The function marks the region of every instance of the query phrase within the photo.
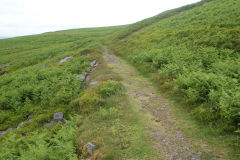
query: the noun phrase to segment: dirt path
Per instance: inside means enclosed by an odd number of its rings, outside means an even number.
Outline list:
[[[120,58],[114,55],[108,53],[108,49],[105,47],[104,58],[105,60],[110,67],[123,78],[123,82],[127,89],[127,92],[129,96],[133,97],[136,102],[137,106],[151,114],[154,118],[153,119],[154,123],[156,123],[159,125],[154,125],[150,124],[145,127],[150,131],[150,136],[152,140],[154,149],[158,152],[159,156],[159,160],[195,160],[200,159],[201,153],[197,149],[193,147],[191,140],[190,140],[184,136],[181,130],[179,130],[176,124],[176,120],[171,112],[170,108],[166,99],[160,97],[160,96],[153,87],[152,83],[143,77],[132,67]]]

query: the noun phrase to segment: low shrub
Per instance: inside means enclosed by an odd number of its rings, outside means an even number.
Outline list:
[[[120,82],[112,81],[113,80],[109,80],[100,83],[94,86],[84,93],[78,98],[74,100],[71,102],[71,106],[79,113],[88,114],[92,113],[100,109],[100,107],[103,107],[105,103],[105,101],[104,99],[119,92],[122,88],[122,86]]]

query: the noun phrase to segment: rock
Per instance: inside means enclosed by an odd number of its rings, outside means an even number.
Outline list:
[[[91,72],[91,67],[89,66],[87,70],[87,72]]]
[[[62,122],[63,120],[63,113],[61,112],[57,112],[59,113],[55,113],[53,116],[53,121],[56,122]]]
[[[96,67],[100,64],[97,63],[93,66]]]
[[[93,68],[95,64],[96,66],[96,60],[92,61],[90,65],[91,65]]]
[[[88,81],[89,80],[88,77],[88,73],[86,71],[84,74],[84,82]]]
[[[71,59],[72,58],[74,57],[72,56],[68,57],[67,57],[59,61],[59,64],[67,61]]]
[[[27,119],[28,121],[32,121],[32,115],[29,115]]]
[[[90,78],[90,77],[86,71],[84,74],[85,77],[83,78],[85,78],[84,81],[84,82],[88,82]]]
[[[89,142],[87,145],[87,149],[89,154],[92,155],[97,148],[96,145],[93,144]]]
[[[89,83],[89,87],[91,87],[99,83],[98,81],[94,81]]]
[[[0,137],[6,133],[6,131],[0,131]]]
[[[2,76],[5,76],[9,73],[5,71],[4,71],[2,74]]]
[[[17,129],[21,127],[24,123],[25,122],[22,122],[18,124]]]
[[[78,76],[77,74],[77,81],[79,81],[84,82],[85,80],[85,76],[83,74],[79,74]]]
[[[9,128],[5,131],[10,131],[14,130],[14,128],[10,128],[12,127]]]
[[[83,82],[87,82],[89,79],[88,73],[86,72],[83,74],[81,74],[77,75],[77,80]]]
[[[1,70],[9,66],[11,64],[6,64],[2,66],[1,65],[0,70]]]
[[[50,122],[45,122],[44,125],[47,126],[53,126],[54,122],[52,121]]]
[[[46,69],[46,65],[44,65],[40,68],[42,69]]]

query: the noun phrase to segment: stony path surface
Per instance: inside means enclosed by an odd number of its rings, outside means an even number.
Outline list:
[[[154,145],[154,149],[158,152],[159,156],[159,160],[196,160],[200,159],[201,153],[194,148],[191,141],[183,135],[182,131],[177,127],[176,120],[171,112],[170,108],[166,99],[160,97],[160,96],[153,87],[152,83],[143,77],[132,67],[120,58],[114,55],[108,53],[108,49],[106,48],[103,56],[108,65],[117,73],[123,78],[123,82],[127,89],[128,95],[134,98],[138,107],[142,108],[148,112],[154,117],[153,121],[159,125],[154,125],[148,124],[147,128],[150,132],[150,136]]]

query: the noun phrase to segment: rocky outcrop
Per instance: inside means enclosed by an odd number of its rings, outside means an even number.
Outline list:
[[[90,65],[93,67],[97,67],[98,65],[97,61],[95,60],[93,60]]]
[[[85,74],[78,74],[76,79],[79,81],[84,82],[88,82],[90,78],[89,75],[93,69],[94,68],[98,66],[98,64],[96,60],[95,60],[91,62],[90,65],[84,73]]]

